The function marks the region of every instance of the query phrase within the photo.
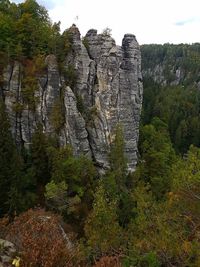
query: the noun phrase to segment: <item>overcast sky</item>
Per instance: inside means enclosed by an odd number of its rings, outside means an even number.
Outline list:
[[[112,35],[118,44],[121,44],[121,41],[125,33],[131,33],[135,34],[137,39],[140,44],[159,43],[189,43],[200,42],[200,0],[118,0],[38,0],[38,2],[47,8],[52,21],[56,22],[61,21],[61,29],[63,30],[70,27],[74,23],[78,26],[82,36],[84,36],[88,30],[92,28],[97,29],[100,34],[104,28],[108,27],[112,29]],[[12,2],[23,2],[23,1],[17,0]]]

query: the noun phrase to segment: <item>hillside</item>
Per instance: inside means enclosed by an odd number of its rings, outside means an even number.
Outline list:
[[[200,87],[199,44],[187,45],[145,45],[140,47],[134,34],[125,34],[121,46],[117,46],[108,29],[99,34],[93,28],[82,38],[75,24],[61,33],[59,23],[52,23],[46,9],[33,0],[27,0],[20,4],[15,4],[7,0],[2,0],[0,4],[0,266],[31,267],[165,267],[200,267],[200,147]]]
[[[200,95],[199,91],[200,87],[200,44],[197,43],[192,45],[181,44],[179,45],[173,45],[167,44],[163,45],[145,45],[141,47],[142,59],[142,71],[144,83],[143,116],[143,124],[149,123],[154,117],[158,117],[167,124],[171,139],[176,150],[181,153],[186,152],[191,144],[198,146],[200,145],[199,140],[200,133],[199,100]]]
[[[16,5],[12,4],[2,4],[2,39],[1,44],[2,62],[0,70],[1,80],[0,93],[6,106],[10,121],[13,138],[20,149],[28,148],[32,142],[32,137],[38,124],[41,124],[43,131],[49,136],[55,136],[60,146],[70,145],[77,156],[82,154],[92,158],[100,169],[107,169],[109,165],[108,155],[117,124],[121,124],[124,132],[125,152],[130,170],[134,170],[137,162],[137,147],[142,97],[141,66],[141,57],[138,44],[133,34],[125,35],[121,47],[116,46],[114,39],[106,32],[98,35],[96,30],[90,30],[82,40],[78,29],[74,24],[62,34],[59,31],[59,24],[52,25],[45,10],[34,1],[27,1],[23,4]]]

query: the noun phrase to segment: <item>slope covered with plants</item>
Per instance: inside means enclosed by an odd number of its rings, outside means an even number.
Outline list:
[[[55,135],[47,135],[39,122],[37,125],[29,149],[16,146],[2,93],[0,105],[0,238],[11,241],[17,249],[17,255],[20,259],[20,266],[45,267],[95,266],[122,267],[141,267],[200,266],[200,191],[199,106],[199,91],[198,87],[199,77],[199,44],[192,45],[183,45],[145,46],[141,48],[143,59],[144,98],[139,147],[139,162],[134,174],[128,171],[127,159],[124,153],[124,130],[122,124],[117,124],[112,138],[111,149],[107,156],[111,167],[102,174],[98,173],[95,163],[83,155],[75,158],[71,146],[60,146],[57,137],[63,122],[62,106],[58,100],[53,113]],[[60,35],[59,24],[52,24],[45,9],[33,0],[29,0],[17,5],[5,0],[0,2],[0,74],[2,79],[4,65],[18,60],[24,67],[25,74],[23,98],[30,110],[34,110],[36,100],[33,96],[35,85],[34,75],[37,70],[43,71],[44,57],[53,52],[58,59],[60,71],[63,71],[63,59],[67,52],[73,50],[70,36],[67,31]],[[87,113],[79,96],[78,107],[91,124],[91,116],[96,116],[96,109],[91,113]],[[73,88],[74,77],[73,67],[67,70],[71,73],[71,79],[67,81]],[[18,115],[24,107],[16,104],[15,109]],[[0,247],[0,258],[2,252]]]
[[[145,124],[150,123],[153,118],[156,117],[160,118],[167,125],[173,145],[177,152],[182,154],[186,152],[191,144],[199,146],[199,139],[200,131],[199,124],[200,120],[199,99],[200,95],[199,91],[200,85],[200,44],[197,43],[192,45],[188,45],[184,44],[176,45],[167,44],[163,45],[145,45],[141,47],[142,55],[142,59],[144,84],[143,109],[142,123]]]

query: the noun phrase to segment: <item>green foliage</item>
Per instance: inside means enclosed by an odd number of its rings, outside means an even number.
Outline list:
[[[139,182],[133,192],[133,197],[135,201],[135,216],[129,226],[128,232],[129,236],[128,249],[126,253],[125,262],[134,262],[134,266],[151,266],[150,264],[157,266],[168,266],[172,265],[179,266],[198,266],[199,262],[199,249],[197,224],[198,226],[200,218],[199,199],[199,149],[191,147],[187,158],[181,159],[174,164],[173,170],[170,174],[173,180],[172,191],[168,193],[167,199],[162,202],[156,202],[153,198],[149,187]]]
[[[66,56],[69,52],[73,51],[72,50],[72,48],[73,36],[71,30],[71,28],[68,28],[70,29],[64,31],[62,35],[62,37],[64,41],[64,52]]]
[[[185,153],[188,149],[191,143],[192,144],[199,146],[199,138],[198,140],[200,126],[199,123],[199,105],[198,105],[200,97],[199,90],[192,88],[186,88],[178,86],[176,87],[168,87],[160,88],[150,85],[150,87],[146,87],[144,95],[144,108],[143,119],[144,123],[149,123],[153,116],[157,116],[164,122],[168,125],[169,130],[171,139],[175,147],[178,152]]]
[[[65,122],[64,106],[62,102],[62,96],[61,99],[59,98],[56,100],[55,101],[53,107],[51,111],[50,120],[53,126],[56,133],[59,134],[59,133],[63,127]]]
[[[37,193],[39,200],[38,198],[39,203],[43,203],[44,201],[44,187],[50,180],[50,169],[48,151],[48,142],[47,138],[43,132],[42,125],[38,124],[34,134],[33,135],[32,139],[31,152],[32,163],[31,167],[34,179],[36,181]]]
[[[135,176],[137,176],[141,179],[145,181],[150,183],[152,187],[152,190],[157,198],[161,199],[168,190],[169,192],[171,185],[171,181],[170,174],[172,165],[176,158],[174,150],[171,143],[167,129],[167,125],[157,118],[152,119],[152,124],[146,125],[141,128],[140,139],[140,145],[141,161]]]
[[[48,159],[47,152],[47,140],[45,135],[43,132],[42,126],[40,123],[37,127],[32,139],[32,145],[31,149],[32,154],[33,164],[35,167],[36,172],[38,172],[38,178],[46,180],[44,176],[46,176],[45,174],[48,169],[47,166],[47,157]]]
[[[96,256],[108,253],[112,251],[112,249],[118,249],[120,245],[121,236],[122,232],[118,223],[117,212],[117,205],[116,201],[110,200],[109,199],[103,186],[101,182],[100,183],[95,194],[94,198],[93,209],[87,219],[85,226],[85,232],[87,239],[87,243],[91,250],[91,253]]]
[[[176,45],[164,44],[166,45],[145,45],[141,47],[142,57],[142,64],[144,73],[144,95],[142,121],[145,124],[151,123],[152,118],[156,116],[158,117],[168,125],[171,140],[175,149],[179,153],[186,153],[192,143],[197,146],[200,145],[198,137],[200,133],[199,116],[199,99],[200,95],[198,87],[200,67],[200,43],[196,43],[191,45],[184,44]],[[156,79],[157,83],[153,81],[151,72]],[[178,85],[173,85],[178,83]]]
[[[123,130],[121,125],[119,123],[116,127],[115,134],[115,138],[111,146],[110,157],[109,156],[110,160],[111,171],[115,174],[117,185],[122,188],[123,187],[125,183],[125,179],[127,174],[127,161],[124,154],[124,145]]]
[[[8,58],[10,57],[12,48],[13,48],[13,43],[15,43],[15,42],[12,36],[14,36],[14,29],[13,31],[14,24],[12,20],[11,20],[9,16],[2,13],[0,13],[0,36],[2,36],[0,47],[0,50],[3,51],[4,51]]]
[[[157,256],[154,252],[150,252],[148,253],[145,255],[144,255],[140,261],[140,265],[146,267],[144,266],[149,267],[160,267],[161,265],[158,260]]]
[[[73,65],[69,64],[67,68],[67,69],[64,70],[64,74],[66,85],[71,87],[73,89],[76,84],[77,78],[77,74],[75,69]]]
[[[118,124],[115,131],[115,137],[111,145],[111,149],[109,155],[110,165],[110,169],[105,175],[103,182],[104,188],[107,194],[110,201],[116,201],[117,205],[117,209],[118,221],[120,226],[124,227],[129,223],[130,219],[133,214],[133,208],[134,204],[131,198],[131,193],[132,184],[131,186],[132,176],[128,172],[127,166],[127,162],[124,151],[125,151],[123,133],[122,125]]]
[[[70,53],[72,53],[73,56],[73,36],[70,28],[64,31],[62,35],[59,34],[59,29],[60,25],[57,24],[53,26],[54,32],[55,39],[54,37],[54,43],[55,48],[54,50],[56,53],[58,60],[61,73],[62,72],[64,72],[64,76],[66,71],[64,68],[64,64],[66,57]]]
[[[200,68],[200,43],[196,43],[191,45],[186,44],[172,45],[174,44],[155,45],[157,44],[147,45],[142,45],[141,47],[143,70],[146,70],[150,68],[154,68],[158,65],[162,65],[164,69],[164,74],[168,84],[174,80],[176,71],[179,68],[183,69],[185,73],[184,77],[182,77],[180,83],[186,85],[191,84],[191,80],[193,82],[197,81],[199,75],[198,75]]]
[[[48,147],[48,154],[50,162],[51,168],[51,178],[57,182],[62,182],[64,179],[65,181],[65,173],[62,166],[63,162],[68,159],[68,158],[73,157],[73,152],[71,147],[69,146],[64,147],[60,148],[52,147]]]
[[[24,76],[22,82],[22,95],[23,101],[25,105],[28,105],[29,109],[33,111],[35,110],[36,102],[35,92],[38,90],[38,82],[36,76],[35,70],[35,66],[32,61],[27,61],[24,67]]]
[[[138,258],[125,257],[122,262],[122,266],[125,267],[135,266],[142,267],[160,267],[161,265],[158,260],[157,256],[156,255],[153,251],[151,251],[149,252],[143,256]]]
[[[48,50],[48,43],[51,36],[51,27],[50,20],[48,16],[47,11],[34,0],[28,0],[23,3],[19,5],[19,10],[20,8],[21,15],[16,24],[16,32],[20,45],[21,43],[23,53],[27,56],[31,57],[39,53],[46,53]]]
[[[87,126],[94,127],[94,122],[98,115],[98,110],[96,106],[94,104],[92,107],[88,107],[84,104],[84,100],[81,94],[75,93],[76,99],[76,105],[78,110],[81,114],[85,120]]]
[[[52,210],[58,211],[61,213],[67,209],[67,203],[68,205],[67,198],[67,188],[68,188],[67,184],[63,181],[59,183],[55,183],[54,181],[50,181],[45,187],[46,190],[45,197],[47,204],[48,207]]]
[[[11,216],[21,214],[19,213],[23,212],[32,207],[37,203],[37,196],[35,190],[35,186],[34,179],[33,177],[28,175],[25,171],[21,170],[21,171],[18,175],[16,180],[15,181],[12,185],[9,192],[9,199],[7,203],[9,206],[9,212]]]
[[[98,117],[99,111],[98,113],[98,109],[96,105],[94,105],[90,107],[83,106],[83,112],[82,114],[85,120],[87,126],[93,128],[95,128],[95,121]]]
[[[29,207],[34,203],[35,197],[34,193],[30,190],[32,187],[34,182],[28,176],[24,171],[24,164],[21,157],[18,152],[16,148],[10,132],[10,127],[7,115],[5,111],[5,106],[1,100],[0,105],[0,122],[1,126],[0,131],[0,186],[1,190],[0,197],[0,216],[7,212],[11,216],[16,213],[23,211]]]
[[[17,114],[21,114],[24,109],[24,105],[20,103],[14,103],[12,106],[13,111]]]
[[[174,166],[173,171],[173,191],[175,191],[177,195],[177,203],[179,203],[178,207],[182,213],[191,218],[193,226],[198,224],[200,220],[200,207],[199,202],[200,196],[200,192],[199,188],[200,184],[200,151],[197,147],[191,146],[189,150],[187,155],[184,159],[180,159]]]
[[[0,186],[1,190],[0,199],[0,213],[1,217],[5,212],[8,212],[9,208],[8,201],[10,188],[13,181],[16,177],[15,176],[15,170],[14,165],[16,162],[16,150],[10,131],[10,127],[4,104],[1,99],[0,104],[0,125],[1,123],[0,132]]]
[[[0,50],[4,52],[7,55],[8,59],[22,59],[22,55],[26,57],[31,58],[35,55],[43,53],[44,54],[50,53],[55,45],[55,36],[59,39],[58,33],[59,29],[52,25],[51,23],[46,9],[38,4],[35,0],[26,0],[25,2],[17,5],[8,1],[1,1],[0,6],[0,31],[1,39]]]
[[[76,98],[77,104],[76,103],[78,111],[83,115],[85,114],[86,110],[82,96],[78,94],[76,94]]]
[[[62,215],[64,216],[65,220],[77,227],[77,231],[81,232],[83,227],[84,221],[92,205],[94,191],[96,184],[95,180],[97,175],[93,163],[86,156],[82,156],[75,158],[70,147],[56,149],[51,147],[48,151],[50,160],[51,170],[51,176],[52,182],[45,187],[49,190],[49,186],[52,187],[55,183],[55,187],[62,191],[62,193],[55,194],[55,196],[51,201],[48,197],[48,193],[46,196],[46,200],[49,208],[60,212],[60,207],[62,210]],[[63,184],[67,187],[64,191]]]
[[[200,110],[199,106],[200,94],[196,87],[199,81],[200,63],[200,45],[167,45],[158,45],[142,46],[143,68],[144,72],[157,66],[163,66],[163,76],[167,80],[165,88],[155,83],[150,76],[144,79],[144,101],[139,146],[140,158],[135,174],[128,173],[126,160],[122,125],[117,125],[110,151],[109,157],[111,169],[97,182],[97,174],[93,162],[84,156],[74,157],[71,147],[60,148],[58,140],[52,136],[48,137],[44,134],[42,125],[37,125],[29,152],[24,150],[23,159],[19,154],[12,139],[9,122],[4,103],[0,102],[0,216],[7,214],[11,217],[35,205],[39,204],[60,214],[66,222],[74,228],[79,237],[83,237],[85,249],[90,258],[98,259],[104,256],[96,265],[107,260],[112,265],[111,258],[122,259],[122,266],[154,267],[165,266],[200,266],[199,226],[200,222],[200,150],[190,144],[200,146]],[[3,86],[3,71],[6,64],[19,60],[22,76],[22,102],[12,104],[13,111],[20,116],[24,109],[35,113],[37,103],[38,77],[46,72],[45,58],[47,54],[54,53],[58,59],[60,68],[67,84],[74,90],[77,80],[76,69],[66,61],[66,56],[74,57],[73,40],[74,26],[60,35],[60,23],[52,25],[49,19],[47,11],[34,0],[29,0],[17,5],[6,0],[0,2],[0,86]],[[63,101],[62,94],[55,102],[49,116],[57,138],[64,123]],[[98,109],[94,106],[89,108],[84,106],[82,97],[76,94],[77,106],[89,126],[98,115]],[[179,85],[171,85],[180,67],[184,70]],[[32,258],[32,250],[29,255],[34,263],[40,251],[41,242]],[[47,239],[39,221],[35,223],[45,240]],[[183,158],[176,156],[173,145],[177,152],[184,154]],[[110,36],[110,30],[106,29],[103,35]],[[88,50],[87,39],[82,40]],[[54,259],[54,253],[49,248],[50,254]],[[24,238],[26,249],[28,240]],[[34,229],[32,237],[36,238]],[[46,267],[47,261],[42,263]],[[26,230],[30,229],[30,223]],[[65,246],[61,254],[65,252]]]

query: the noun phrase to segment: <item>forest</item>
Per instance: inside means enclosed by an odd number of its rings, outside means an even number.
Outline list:
[[[34,110],[33,92],[36,84],[33,75],[37,74],[36,69],[42,70],[44,57],[52,53],[57,56],[61,72],[65,54],[72,48],[68,31],[60,32],[60,23],[52,23],[46,9],[33,0],[27,0],[19,5],[6,0],[1,0],[0,5],[0,257],[2,252],[1,240],[7,240],[13,243],[17,249],[14,257],[20,257],[19,266],[34,267],[68,267],[72,266],[145,267],[200,267],[200,261],[200,104],[200,93],[198,85],[200,77],[200,44],[186,45],[141,45],[144,92],[141,119],[138,162],[136,170],[132,174],[128,171],[126,158],[124,154],[123,128],[120,124],[116,126],[115,136],[109,153],[110,169],[100,175],[93,161],[84,156],[74,157],[71,146],[60,147],[57,141],[56,134],[52,136],[45,135],[39,123],[33,136],[30,149],[23,149],[16,144],[12,136],[9,119],[6,109],[2,89],[4,65],[18,60],[23,66],[33,66],[25,73],[23,97],[25,102]],[[148,69],[154,69],[156,65],[163,65],[164,84],[157,82],[146,74]],[[62,123],[62,109],[57,106],[55,122],[55,134]],[[184,74],[177,84],[173,83],[177,68],[182,69]],[[77,81],[72,68],[68,74],[70,86]],[[84,109],[79,101],[79,110]],[[20,111],[21,106],[14,107]]]

